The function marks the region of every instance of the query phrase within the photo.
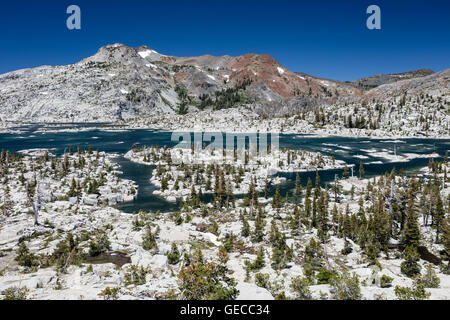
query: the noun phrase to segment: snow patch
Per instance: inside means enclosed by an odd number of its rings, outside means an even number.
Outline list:
[[[157,69],[157,66],[153,64],[149,63],[148,62],[145,66],[150,68]]]
[[[152,53],[155,51],[151,50],[146,50],[144,51],[138,52],[138,53],[141,57],[145,59],[146,58]]]

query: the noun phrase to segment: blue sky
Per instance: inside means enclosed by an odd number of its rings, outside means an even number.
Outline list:
[[[165,55],[192,56],[206,54],[235,56],[247,53],[268,53],[288,69],[322,77],[341,80],[352,80],[374,74],[400,72],[427,67],[437,71],[450,68],[450,1],[436,0],[417,1],[413,0],[337,0],[293,1],[277,0],[205,1],[99,0],[28,0],[0,0],[0,73],[28,67],[44,65],[57,65],[73,63],[93,54],[103,45],[119,42],[132,46],[146,45]],[[72,32],[66,28],[66,8],[72,4],[80,5],[82,15],[82,30]],[[382,30],[368,30],[366,26],[366,9],[371,3],[381,7]]]

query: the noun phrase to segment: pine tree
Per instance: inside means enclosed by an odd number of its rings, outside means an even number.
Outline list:
[[[406,211],[406,218],[405,225],[403,231],[403,241],[406,246],[412,246],[416,247],[419,245],[420,237],[420,231],[418,222],[418,218],[415,207],[415,188],[412,183],[408,190],[408,201]]]
[[[269,184],[267,180],[267,178],[265,181],[264,194],[265,199],[268,199],[269,193]]]
[[[306,189],[305,197],[308,198],[310,198],[312,193],[312,182],[311,178],[308,178]]]
[[[293,235],[298,234],[300,225],[300,216],[299,209],[297,205],[295,205],[294,208],[294,210],[291,216],[290,221],[290,227]]]
[[[200,204],[200,202],[196,192],[194,184],[193,186],[192,184],[191,191],[189,198],[189,205],[193,207],[193,208],[197,208]]]
[[[166,176],[164,176],[161,180],[161,190],[164,191],[168,189],[168,181]]]
[[[148,251],[154,249],[152,250],[157,250],[158,246],[157,247],[156,236],[154,233],[153,234],[150,227],[148,226],[147,225],[146,232],[143,237],[143,240],[142,245],[143,249]]]
[[[344,179],[349,177],[350,173],[349,174],[349,169],[347,165],[346,164],[343,171],[343,175]]]
[[[262,269],[265,265],[265,259],[264,248],[261,246],[259,250],[256,258],[254,262],[250,264],[250,269],[253,271],[258,271]]]
[[[248,237],[250,234],[250,226],[246,218],[244,217],[243,216],[242,223],[243,225],[241,231],[241,235],[244,237]]]
[[[172,265],[178,264],[181,258],[181,255],[175,242],[173,242],[171,247],[171,251],[167,254],[168,262],[171,266]]]
[[[296,201],[297,204],[300,197],[301,197],[302,189],[301,183],[300,181],[300,177],[298,173],[296,175],[296,183],[294,192],[294,196]]]
[[[315,184],[314,191],[314,198],[317,199],[319,198],[321,190],[321,183],[320,176],[318,172],[318,170],[316,170]]]
[[[305,200],[305,215],[307,218],[311,217],[312,212],[311,211],[311,199],[307,198]]]
[[[443,239],[442,241],[444,245],[444,249],[446,253],[448,261],[447,269],[447,273],[449,273],[450,271],[450,215],[448,215],[448,217],[444,220],[443,227]]]
[[[270,230],[269,240],[272,245],[272,269],[278,270],[286,267],[288,261],[291,261],[293,256],[293,250],[287,246],[284,234],[281,233],[273,220],[272,219],[271,232]]]
[[[335,180],[334,184],[333,185],[334,198],[334,202],[338,203],[337,202],[339,201],[338,196],[339,190],[340,188],[338,180]]]
[[[263,241],[264,237],[264,227],[265,225],[264,220],[262,217],[261,211],[258,211],[258,213],[255,220],[254,229],[255,227],[252,238],[253,242],[259,242]]]
[[[71,186],[68,192],[67,196],[70,197],[75,197],[76,195],[76,182],[74,177],[72,177]]]
[[[251,181],[249,187],[248,198],[250,202],[250,215],[253,216],[253,212],[254,208],[258,205],[258,194],[256,190],[255,183],[253,178],[252,176]]]
[[[347,204],[346,212],[343,219],[343,235],[344,239],[348,238],[352,239],[353,237],[351,222],[351,219],[349,213],[348,205]]]
[[[325,243],[328,238],[328,222],[329,224],[328,217],[328,210],[327,206],[325,202],[325,192],[321,192],[321,195],[318,201],[318,215],[317,219],[318,229],[318,236],[322,243]]]
[[[332,229],[334,233],[334,235],[337,235],[339,230],[339,214],[336,203],[334,205],[332,211],[332,222],[333,226]]]
[[[318,199],[315,197],[314,196],[312,203],[312,212],[311,223],[311,227],[316,228],[317,226],[317,219],[318,203],[317,205]]]
[[[363,163],[364,162],[360,161],[359,172],[360,179],[362,179],[364,175],[365,172],[364,169]]]
[[[276,190],[276,191],[272,201],[272,207],[277,209],[281,207],[281,197],[279,188],[277,185]]]
[[[227,202],[226,200],[227,206],[227,208],[229,208],[231,204],[234,208],[235,203],[234,200],[232,184],[228,181],[227,180],[226,186]],[[256,203],[257,201],[257,197],[256,198]],[[201,193],[201,189],[200,187],[200,191]],[[256,192],[254,193],[257,195]]]
[[[438,187],[436,187],[435,190],[433,199],[435,203],[434,204],[433,225],[436,230],[436,237],[435,242],[439,244],[440,240],[439,237],[443,231],[443,224],[445,217],[445,213],[443,205],[443,202]]]
[[[404,256],[404,260],[401,264],[401,272],[407,276],[411,278],[416,277],[414,276],[420,275],[421,266],[417,263],[420,259],[420,257],[415,246],[411,245],[406,247],[403,253]]]

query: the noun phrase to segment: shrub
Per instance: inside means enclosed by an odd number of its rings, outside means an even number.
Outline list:
[[[258,271],[262,269],[265,265],[264,249],[261,247],[254,262],[250,262],[246,261],[246,265],[249,270],[252,271]]]
[[[27,299],[27,295],[29,291],[27,287],[11,287],[6,289],[1,293],[4,295],[3,300],[25,300]]]
[[[414,282],[414,286],[411,288],[406,287],[396,286],[394,290],[396,296],[398,300],[424,300],[428,299],[431,294],[427,292],[426,292],[424,284],[422,280],[417,278]]]
[[[118,287],[113,288],[107,287],[97,295],[104,298],[104,300],[117,300],[119,291],[121,289]]]
[[[258,273],[256,274],[255,275],[255,284],[258,286],[269,290],[271,286],[270,285],[270,280],[269,282],[270,277],[269,274]]]
[[[168,259],[168,263],[172,265],[179,263],[181,256],[177,246],[176,243],[172,243],[171,251],[167,254]]]
[[[354,273],[352,277],[346,272],[342,274],[333,278],[331,282],[331,287],[332,299],[341,300],[361,300],[362,296],[358,278]]]
[[[236,283],[233,279],[227,276],[228,271],[226,267],[218,265],[212,262],[204,263],[195,259],[189,266],[183,267],[178,275],[180,282],[179,288],[181,292],[181,298],[188,300],[232,300],[236,298],[239,292],[235,287]]]
[[[297,278],[293,278],[290,287],[292,291],[295,295],[295,299],[302,300],[308,300],[312,299],[312,295],[310,290],[309,287],[310,283],[308,279],[307,278],[295,277]]]
[[[97,256],[106,251],[110,249],[110,242],[106,234],[103,234],[90,242],[89,247],[89,254],[92,258],[93,257]]]
[[[183,219],[180,212],[176,212],[174,215],[175,223],[177,225],[181,225],[183,223]]]
[[[15,257],[15,261],[17,261],[19,265],[25,267],[27,271],[28,270],[36,268],[39,264],[39,261],[37,256],[30,252],[28,248],[24,242],[21,242],[17,251],[17,256]]]
[[[52,254],[46,262],[48,266],[49,265],[56,264],[58,271],[65,272],[67,266],[72,265],[80,265],[84,259],[84,255],[80,251],[78,247],[79,243],[79,239],[76,237],[74,237],[72,233],[68,233],[65,239],[61,241],[57,244],[56,248]]]
[[[404,259],[405,259],[401,264],[401,272],[412,279],[414,277],[421,274],[420,273],[421,268],[418,262],[420,258],[416,248],[413,246],[407,246],[404,252]]]
[[[146,232],[144,236],[143,235],[143,240],[142,245],[143,249],[148,251],[153,249],[156,250],[158,248],[156,240],[156,236],[153,232],[152,234],[151,227],[147,226]]]
[[[227,252],[231,252],[232,251],[234,247],[235,237],[233,233],[230,233],[226,238],[224,242],[224,246]]]
[[[327,268],[322,268],[318,273],[316,276],[317,280],[317,284],[329,284],[334,276],[336,276],[336,271],[325,269]]]
[[[146,283],[146,276],[149,271],[145,268],[141,267],[140,268],[134,265],[131,265],[129,270],[130,271],[126,273],[124,277],[124,281],[125,285],[142,285]]]
[[[386,275],[382,275],[382,277],[380,279],[380,287],[383,288],[388,288],[392,286],[392,284],[393,278]]]
[[[432,265],[428,263],[426,271],[422,278],[423,282],[425,288],[439,288],[440,284],[440,280],[438,276],[437,278],[436,272],[434,270]]]

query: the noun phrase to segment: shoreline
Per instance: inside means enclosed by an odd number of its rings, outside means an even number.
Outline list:
[[[450,135],[435,135],[431,136],[413,135],[379,135],[357,134],[339,134],[328,132],[315,131],[307,133],[292,130],[288,130],[281,132],[277,131],[257,130],[256,132],[253,130],[223,130],[219,127],[206,130],[200,130],[193,128],[182,127],[176,128],[165,128],[154,126],[136,126],[131,124],[113,123],[107,122],[103,123],[95,122],[21,122],[12,124],[0,129],[0,134],[18,134],[25,133],[25,131],[17,128],[25,126],[45,126],[36,130],[35,133],[40,133],[44,134],[49,133],[72,132],[85,132],[98,130],[108,132],[127,132],[131,130],[150,130],[165,133],[180,132],[185,133],[210,132],[226,134],[270,134],[275,133],[286,136],[291,135],[295,138],[362,138],[375,140],[380,139],[425,139],[450,140]],[[72,126],[71,128],[58,129],[58,127],[65,127]],[[46,126],[52,127],[47,129]],[[115,129],[116,126],[121,128]]]

